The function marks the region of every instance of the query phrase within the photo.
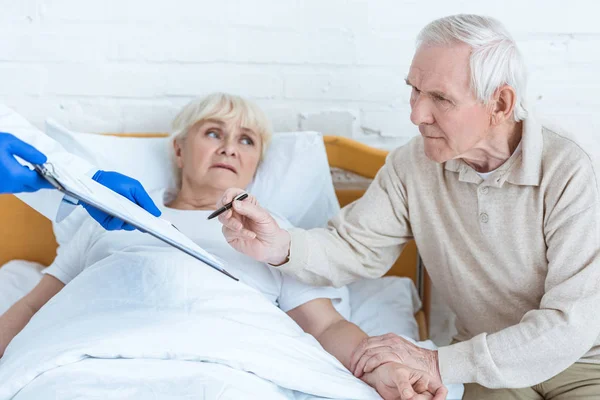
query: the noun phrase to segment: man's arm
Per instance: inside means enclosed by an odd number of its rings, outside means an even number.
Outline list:
[[[326,298],[319,298],[310,301],[292,310],[287,313],[303,330],[316,338],[326,351],[335,356],[346,368],[350,369],[350,362],[353,351],[360,344],[362,340],[368,337],[359,327],[343,318],[333,306],[331,300]]]
[[[237,250],[257,260],[271,264],[283,272],[305,283],[317,286],[343,286],[359,278],[376,278],[382,276],[397,259],[405,245],[413,237],[409,219],[406,188],[399,173],[399,162],[409,157],[408,149],[400,148],[391,153],[364,195],[352,204],[343,208],[339,214],[330,221],[327,229],[292,229],[288,231],[281,229],[267,211],[256,204],[235,201],[232,210],[219,216],[219,221],[224,224],[223,232],[228,242]],[[218,207],[230,201],[243,190],[229,188],[218,203]]]
[[[36,287],[5,312],[0,318],[0,358],[4,353],[5,349],[12,340],[27,324],[36,312],[42,307],[65,286],[60,280],[50,275],[45,275]]]
[[[406,149],[400,148],[389,155],[386,162],[361,198],[342,209],[339,214],[330,220],[326,229],[314,229],[308,230],[294,229],[290,230],[290,242],[289,261],[277,267],[283,272],[312,285],[341,287],[362,277],[370,279],[381,277],[397,259],[406,243],[412,239],[412,231],[409,219],[406,188],[396,170],[395,161]]]

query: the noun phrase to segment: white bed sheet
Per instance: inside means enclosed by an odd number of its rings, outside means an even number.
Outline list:
[[[200,398],[213,399],[243,398],[304,399],[321,398],[314,394],[302,393],[284,388],[258,376],[224,364],[178,360],[126,359],[114,358],[112,353],[111,359],[81,358],[74,362],[44,372],[24,387],[14,399],[37,399],[41,393],[56,393],[61,398],[101,398],[105,399],[120,398],[158,398],[162,399],[179,398],[197,398],[198,393],[204,393]],[[351,319],[371,335],[393,332],[416,339],[416,322],[411,314],[421,306],[411,281],[397,278],[387,278],[379,280],[354,283],[350,286],[352,313]],[[20,261],[12,261],[0,269],[0,311],[4,312],[15,301],[35,286],[41,278],[42,265]],[[451,385],[449,399],[460,399],[462,395],[462,385]],[[409,319],[403,324],[399,318],[388,318],[399,311]],[[423,347],[436,348],[432,341],[418,343]],[[6,364],[4,358],[0,363],[0,371]],[[64,358],[65,354],[57,355]]]
[[[387,277],[374,280],[362,280],[348,286],[349,292],[350,321],[358,325],[368,334],[372,336],[380,335],[392,332],[418,341],[418,325],[413,315],[421,308],[421,303],[414,285],[410,279],[397,277]],[[5,312],[8,308],[31,290],[41,280],[44,267],[38,263],[20,260],[12,260],[0,268],[0,315]]]

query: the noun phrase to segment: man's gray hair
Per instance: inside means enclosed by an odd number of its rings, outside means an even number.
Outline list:
[[[514,112],[514,119],[519,122],[527,117],[527,111],[525,105],[525,96],[527,80],[525,64],[514,40],[503,25],[498,21],[492,18],[478,15],[460,14],[435,20],[422,29],[417,38],[417,48],[423,45],[452,45],[458,42],[467,44],[473,49],[470,57],[471,85],[478,99],[486,105],[499,87],[506,84],[514,88],[516,95],[516,102]]]

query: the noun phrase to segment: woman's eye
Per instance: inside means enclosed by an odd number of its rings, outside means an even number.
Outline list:
[[[217,132],[213,131],[208,131],[206,134],[206,136],[213,138],[218,138],[219,136]]]
[[[245,137],[241,139],[242,144],[249,145],[254,145],[254,141],[250,138],[249,137]]]

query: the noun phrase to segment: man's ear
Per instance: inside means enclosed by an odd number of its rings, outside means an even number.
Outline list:
[[[493,104],[494,104],[491,115],[491,121],[492,125],[499,125],[512,118],[517,99],[516,92],[512,86],[508,85],[503,85],[495,91],[493,98]]]

